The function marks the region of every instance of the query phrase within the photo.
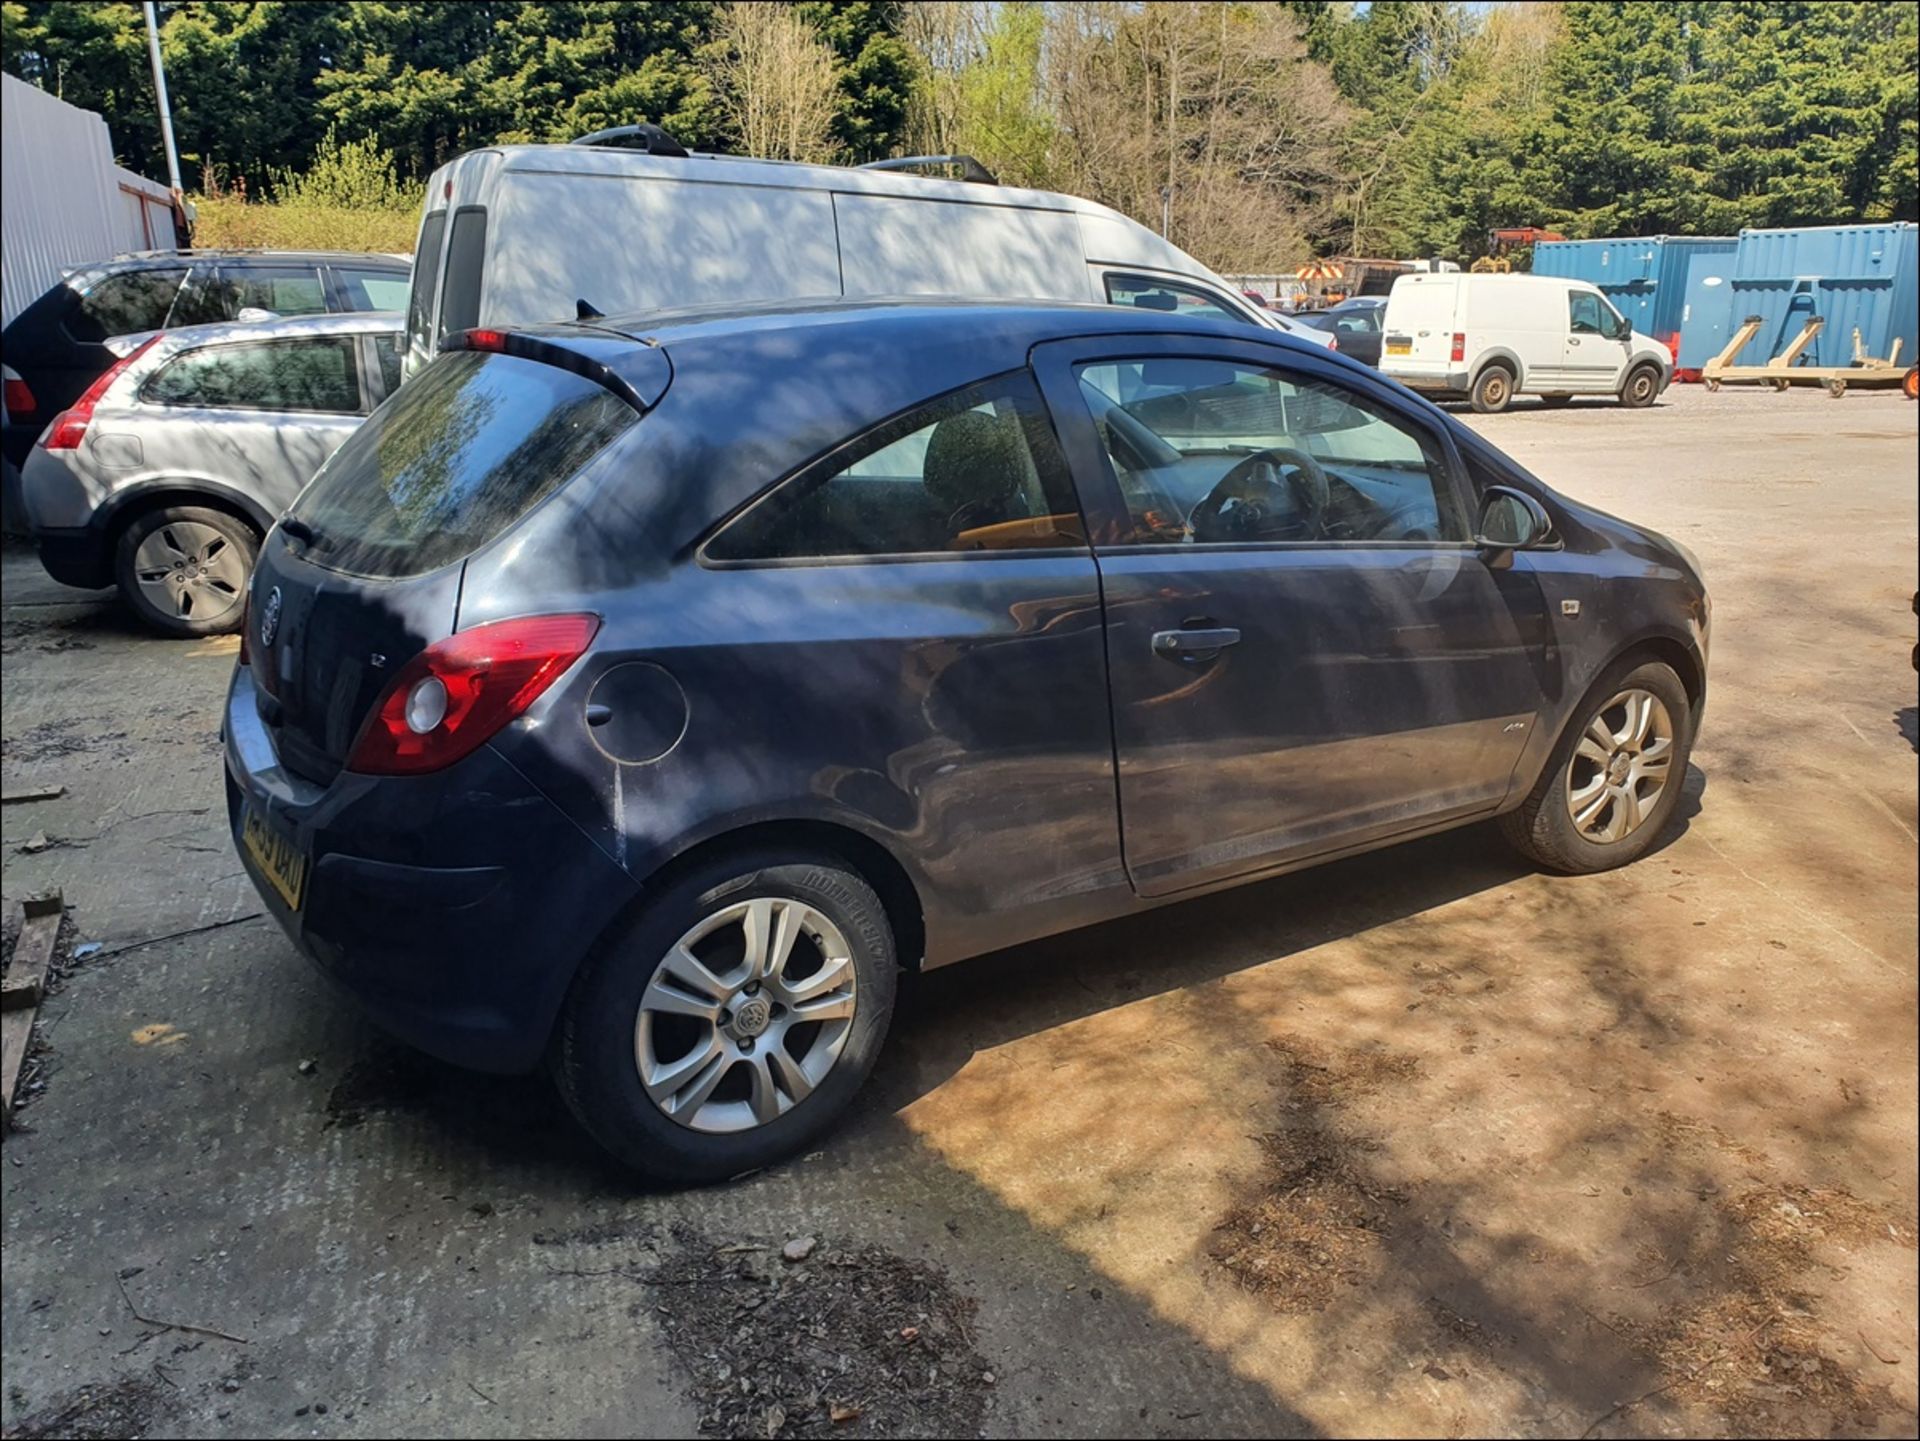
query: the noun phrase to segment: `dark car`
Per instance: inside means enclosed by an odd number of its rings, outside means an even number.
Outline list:
[[[1569,873],[1617,867],[1654,847],[1674,815],[1705,695],[1709,607],[1695,561],[1662,537],[1561,497],[1424,400],[1313,344],[1226,323],[1104,307],[876,303],[694,313],[467,334],[357,430],[263,542],[224,721],[229,818],[244,867],[295,944],[402,1039],[468,1067],[514,1072],[547,1061],[586,1128],[626,1164],[672,1179],[732,1176],[802,1148],[846,1106],[872,1066],[891,1015],[897,975],[1490,816],[1539,863]]]
[[[242,319],[242,310],[258,310],[284,317],[323,313],[406,310],[410,263],[406,258],[375,254],[196,250],[141,253],[77,270],[49,289],[0,331],[0,359],[11,372],[4,391],[7,414],[5,458],[20,466],[45,424],[72,405],[119,358],[106,343],[115,337],[184,326]]]
[[[1367,365],[1377,367],[1381,358],[1382,330],[1386,301],[1385,297],[1360,297],[1346,300],[1324,311],[1302,314],[1298,318],[1302,323],[1333,334],[1340,353]]]

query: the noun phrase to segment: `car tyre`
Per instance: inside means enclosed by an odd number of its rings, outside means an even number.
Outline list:
[[[1620,393],[1620,403],[1627,408],[1644,408],[1650,406],[1660,394],[1659,373],[1653,366],[1641,365],[1631,370],[1625,378]]]
[[[1585,697],[1555,747],[1536,784],[1520,807],[1499,818],[1504,835],[1523,855],[1546,869],[1568,874],[1587,874],[1630,864],[1655,846],[1670,822],[1682,793],[1693,740],[1693,713],[1684,687],[1674,670],[1663,662],[1626,659],[1607,669]],[[1615,698],[1633,694],[1648,695],[1659,703],[1670,738],[1663,783],[1632,828],[1614,840],[1598,840],[1576,822],[1572,798],[1593,780],[1594,767],[1583,755],[1576,768],[1576,758],[1596,724],[1617,732],[1622,711],[1614,707]],[[1634,770],[1635,753],[1624,768],[1629,774]],[[1611,820],[1611,812],[1603,812],[1599,820]]]
[[[249,523],[225,511],[199,506],[172,506],[153,509],[135,517],[124,529],[114,549],[114,578],[121,595],[135,615],[151,629],[178,639],[236,632],[244,620],[246,585],[258,555],[261,538]]]
[[[1514,376],[1504,365],[1496,363],[1485,367],[1476,378],[1472,386],[1470,398],[1473,410],[1483,414],[1501,413],[1507,409],[1513,396]]]
[[[898,975],[894,938],[884,906],[870,884],[838,860],[788,853],[725,856],[678,877],[630,919],[616,924],[573,982],[556,1029],[550,1064],[563,1099],[590,1134],[623,1165],[648,1176],[677,1183],[716,1183],[764,1167],[803,1151],[844,1113],[872,1070],[890,1023]],[[810,1091],[771,1119],[731,1131],[698,1129],[701,1101],[686,1124],[674,1118],[649,1093],[641,1069],[654,1046],[642,1019],[671,955],[702,927],[763,900],[811,914],[844,941],[851,966],[853,1013],[836,1058]],[[758,1078],[754,1056],[723,1058],[727,1073],[711,1094],[724,1099],[729,1087],[752,1092]],[[773,1068],[778,1038],[759,1052],[760,1075]],[[705,1020],[685,1023],[704,1036]],[[724,1101],[730,1110],[753,1102]],[[728,1033],[713,1030],[723,1045]]]

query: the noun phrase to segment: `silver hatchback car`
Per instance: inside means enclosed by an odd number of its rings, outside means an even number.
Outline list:
[[[91,589],[116,584],[136,615],[168,636],[199,636],[235,630],[243,617],[245,586],[263,535],[321,465],[399,383],[402,316],[392,313],[360,313],[199,326],[112,341],[122,357],[44,431],[21,471],[25,506],[45,570],[59,582]]]

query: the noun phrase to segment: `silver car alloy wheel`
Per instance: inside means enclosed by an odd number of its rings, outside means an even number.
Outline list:
[[[739,1132],[772,1122],[805,1099],[828,1075],[844,1050],[856,1011],[856,970],[845,936],[821,911],[790,897],[761,897],[730,904],[691,927],[658,963],[640,1001],[635,1030],[635,1058],[644,1091],[663,1114],[692,1130],[717,1133]]]
[[[1587,841],[1600,844],[1617,842],[1636,831],[1653,811],[1670,779],[1675,740],[1672,721],[1665,704],[1649,691],[1635,688],[1618,693],[1591,717],[1569,761],[1566,782],[1566,802],[1576,830]]]
[[[196,621],[216,621],[241,604],[247,580],[247,563],[238,545],[215,527],[192,521],[173,521],[154,530],[141,541],[134,553],[134,573],[141,592],[159,613]]]

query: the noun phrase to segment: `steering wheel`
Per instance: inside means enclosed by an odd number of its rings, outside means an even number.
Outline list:
[[[1216,543],[1253,540],[1310,539],[1318,536],[1330,501],[1330,483],[1326,472],[1314,458],[1296,449],[1275,447],[1248,456],[1228,471],[1191,513],[1189,520],[1195,541]],[[1292,492],[1293,504],[1284,504],[1279,472],[1287,471],[1287,488]]]

